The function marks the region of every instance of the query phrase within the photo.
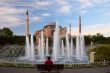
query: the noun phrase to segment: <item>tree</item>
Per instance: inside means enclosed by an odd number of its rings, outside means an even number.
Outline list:
[[[85,44],[86,46],[91,44],[92,40],[91,39],[92,36],[90,35],[86,35],[88,36],[84,36],[85,40]]]
[[[2,30],[0,28],[0,37],[2,34]]]
[[[15,35],[13,37],[13,44],[17,44],[21,45],[25,44],[25,36],[21,36]]]
[[[107,60],[105,61],[110,61],[110,45],[99,45],[97,46],[90,51],[95,52],[95,61],[102,61]]]
[[[8,28],[3,28],[2,31],[3,36],[10,37],[14,36],[13,35],[13,32]]]

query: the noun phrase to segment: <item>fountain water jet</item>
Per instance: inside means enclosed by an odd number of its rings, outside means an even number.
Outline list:
[[[62,56],[64,56],[65,52],[64,43],[62,39],[61,51]]]
[[[46,40],[46,56],[49,56],[49,52],[48,43],[48,37]]]
[[[67,32],[66,35],[66,50],[67,52],[66,53],[68,61],[70,58],[70,51],[69,40],[69,36]]]
[[[34,42],[33,35],[31,35],[31,56],[30,57],[33,61],[35,58],[35,53]]]
[[[54,40],[53,45],[53,60],[57,61],[57,59],[60,54],[60,29],[58,23],[56,23],[56,25],[54,35],[53,42]]]
[[[72,38],[71,37],[71,41],[70,50],[70,55],[73,56],[74,56],[74,47]]]
[[[45,59],[44,50],[44,35],[42,30],[41,35],[41,60],[44,60]]]
[[[25,54],[25,58],[29,59],[30,57],[30,46],[29,41],[29,37],[30,36],[26,35],[26,41]]]
[[[39,38],[38,43],[37,50],[38,52],[37,54],[40,58],[41,54],[41,39]]]
[[[76,59],[82,61],[88,61],[88,59],[85,46],[84,37],[84,36],[80,34],[75,38],[77,38],[76,41]]]

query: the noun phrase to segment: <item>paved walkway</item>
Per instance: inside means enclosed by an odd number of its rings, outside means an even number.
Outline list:
[[[110,73],[110,67],[101,67],[99,68],[88,68],[74,69],[65,69],[60,73],[108,73],[109,72]],[[0,73],[41,73],[39,72],[38,72],[36,68],[20,68],[6,67],[0,67]]]

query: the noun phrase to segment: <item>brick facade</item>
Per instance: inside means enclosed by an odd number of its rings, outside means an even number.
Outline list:
[[[36,44],[38,41],[39,36],[40,38],[41,31],[45,32],[44,33],[44,36],[47,37],[53,37],[53,36],[55,29],[56,23],[54,22],[52,22],[44,26],[44,28],[36,31],[35,33],[36,39]],[[61,37],[64,37],[66,33],[67,30],[65,26],[64,28],[60,26],[60,31]]]

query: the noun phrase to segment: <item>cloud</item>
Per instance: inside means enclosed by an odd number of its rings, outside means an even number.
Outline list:
[[[36,3],[35,4],[40,7],[51,6],[52,3],[48,1],[36,1]]]
[[[70,12],[70,8],[71,8],[69,5],[65,5],[63,6],[59,9],[60,14],[61,13],[69,13]]]
[[[1,27],[0,28],[7,27],[12,27],[17,26],[23,24],[23,20],[19,17],[21,16],[17,16],[20,14],[24,12],[25,11],[21,9],[17,9],[13,7],[9,6],[1,6],[0,9],[0,25]]]
[[[67,5],[68,3],[68,1],[66,0],[55,0],[56,4],[58,3],[60,5]]]
[[[71,3],[70,5],[69,1],[65,0],[53,0],[55,1],[54,5],[55,3],[57,13],[69,13],[71,9]]]
[[[110,32],[109,27],[110,29],[110,24],[98,24],[96,25],[86,26],[83,31],[85,35],[86,34],[91,34],[102,33],[103,34],[108,33]],[[108,36],[109,35],[110,35],[109,33]]]
[[[104,1],[100,0],[78,0],[78,2],[79,2],[81,6],[80,5],[81,9],[92,7],[99,5],[108,4],[110,1],[108,0],[102,0]]]
[[[110,16],[110,11],[108,11],[103,13],[105,14],[103,15]]]
[[[79,11],[80,15],[86,14],[88,11],[86,10],[81,10]]]
[[[94,34],[100,33],[104,35],[105,36],[110,36],[110,28],[109,30],[110,26],[110,23],[106,23],[108,24],[99,24],[87,26],[82,27],[82,34],[85,35],[96,35]],[[78,28],[72,28],[72,33],[70,34],[74,35],[78,35]],[[69,29],[68,30],[69,32]]]
[[[0,15],[5,15],[14,14],[23,13],[25,11],[23,9],[19,9],[9,6],[1,6],[0,9]]]
[[[38,22],[40,22],[42,18],[43,17],[35,16],[31,18],[33,19],[31,20]]]
[[[43,13],[42,16],[51,16],[51,14],[47,13]]]
[[[92,0],[78,0],[78,2],[79,2],[81,6],[80,7],[82,10],[84,8],[93,6]]]

